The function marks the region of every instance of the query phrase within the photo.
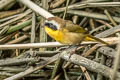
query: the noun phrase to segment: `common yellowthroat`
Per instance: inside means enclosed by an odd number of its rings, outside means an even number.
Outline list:
[[[97,41],[105,44],[109,44],[106,42],[104,42],[104,41],[89,34],[88,33],[87,31],[78,25],[77,24],[73,24],[72,21],[66,20],[64,20],[58,17],[51,17],[49,18],[48,18],[44,25],[45,30],[48,35],[57,41],[63,44],[69,44],[74,45],[79,44],[83,41]]]

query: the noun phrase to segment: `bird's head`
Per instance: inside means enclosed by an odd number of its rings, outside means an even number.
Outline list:
[[[61,27],[62,25],[63,27],[64,23],[63,19],[62,19],[58,17],[51,17],[49,18],[45,21],[44,26],[52,29],[53,30],[59,30]]]

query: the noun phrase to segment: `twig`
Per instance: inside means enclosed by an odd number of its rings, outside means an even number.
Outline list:
[[[16,0],[20,2],[21,2],[25,5],[31,9],[36,12],[43,17],[47,19],[47,18],[52,17],[54,17],[54,15],[53,15],[42,8],[36,5],[36,4],[29,0]],[[32,5],[32,6],[31,7],[31,5]]]
[[[47,35],[43,27],[41,26],[40,26],[39,31],[40,29],[39,36],[39,40],[40,44],[42,42],[47,42]],[[48,10],[48,0],[42,0],[42,7],[46,10]],[[40,25],[44,25],[43,24],[45,23],[45,19],[43,18],[41,18]],[[39,50],[41,51],[45,51],[47,49],[45,48],[40,48]]]
[[[79,17],[75,15],[74,17],[73,15],[73,20],[72,20],[74,24],[77,24],[78,18]]]
[[[63,68],[65,79],[66,80],[70,80],[65,69]]]
[[[38,60],[39,59],[31,58],[25,58],[21,59],[13,58],[14,59],[9,58],[8,59],[2,60],[0,60],[0,66],[6,66],[15,65],[19,65],[24,64],[30,62],[37,62]]]
[[[111,21],[114,26],[117,26],[117,24],[111,16],[107,10],[104,11],[104,12],[107,16],[110,21]]]
[[[95,26],[94,21],[95,20],[91,19],[89,21],[90,26],[92,29],[93,31],[95,28]]]
[[[86,78],[86,80],[91,80],[89,73],[87,72],[85,67],[81,66],[80,67]]]
[[[61,72],[62,74],[61,70],[62,72],[62,67],[64,62],[65,61],[58,56],[58,58],[55,64],[55,66],[52,73],[51,80],[53,80],[58,73]]]
[[[112,75],[111,80],[116,80],[116,76],[118,68],[119,68],[120,56],[120,34],[119,36],[119,41],[116,54],[115,53],[115,58],[113,71]]]
[[[120,6],[120,2],[101,2],[99,3],[85,3],[77,4],[69,5],[68,7],[69,11],[71,9],[81,9],[89,7],[107,7],[116,6]],[[62,7],[64,8],[57,8],[50,11],[53,13],[63,12],[64,11],[66,7]]]
[[[12,44],[8,45],[10,44],[6,45],[8,44],[4,45],[0,45],[0,49],[22,49],[35,48],[41,48],[52,47],[56,47],[65,46],[57,42],[48,42],[46,43],[35,43],[21,44]]]
[[[118,25],[114,27],[100,33],[95,36],[96,37],[107,37],[119,31],[120,31],[120,25]]]
[[[113,26],[102,20],[96,20],[96,21],[105,25],[109,28],[112,28]]]
[[[101,46],[98,50],[97,48],[97,51],[107,56],[112,57],[114,58],[116,53],[116,51],[112,48],[104,46],[102,48]]]
[[[102,54],[100,62],[101,64],[105,64],[105,56],[103,55]],[[98,73],[97,76],[97,80],[103,80],[103,76],[102,75]]]
[[[21,14],[17,17],[4,23],[0,25],[0,28],[4,26],[6,26],[6,25],[18,20],[31,13],[32,11],[30,9],[25,12]]]
[[[36,19],[35,13],[34,12],[32,17],[32,21],[31,34],[31,40],[30,38],[32,44],[33,43],[35,42],[35,31]],[[30,47],[30,52],[32,55],[33,51],[32,53],[33,49],[31,48]]]
[[[97,44],[95,45],[86,52],[81,55],[85,57],[86,57],[90,55],[93,51],[99,47],[100,47],[100,44]]]
[[[78,25],[83,26],[84,22],[85,24],[88,18],[86,17],[84,17],[80,23],[80,24]]]
[[[62,73],[58,74],[53,80],[58,80],[59,78],[62,74]]]
[[[15,32],[11,34],[1,38],[0,40],[0,44],[2,44],[6,42],[12,38],[10,37],[12,37],[18,32]]]
[[[30,37],[26,35],[24,35],[14,40],[8,42],[5,44],[12,44],[20,42]]]
[[[60,51],[32,51],[33,54],[36,54],[36,56],[45,57],[50,57],[56,54],[60,53]],[[26,51],[23,55],[31,53],[30,52],[30,51]]]
[[[84,11],[79,11],[81,10],[77,11],[79,10],[69,10],[66,12],[72,14],[76,15],[90,17],[104,20],[109,20],[106,15],[97,13],[93,13]],[[113,17],[113,18],[116,22],[120,22],[120,18],[118,17]]]
[[[22,14],[17,14],[15,15],[4,18],[0,19],[0,22],[8,21],[9,20],[17,17]]]
[[[55,8],[59,6],[65,2],[65,0],[59,0],[55,3],[50,5],[50,8]]]
[[[1,0],[0,3],[0,9],[4,9],[3,8],[11,3],[14,3],[16,1],[14,0],[8,0],[10,1],[6,0]]]
[[[35,43],[21,44],[12,44],[8,45],[10,44],[6,45],[0,45],[0,49],[22,49],[35,48],[42,48],[55,47],[66,46],[63,44],[61,44],[57,42],[48,42],[46,43]],[[101,39],[111,44],[114,44],[118,43],[118,38],[116,37],[113,37],[109,38],[103,38]],[[95,44],[99,42],[88,41],[84,41],[80,44],[82,45],[89,44]]]
[[[56,59],[52,59],[43,65],[35,67],[36,68],[31,67],[23,72],[21,72],[17,74],[12,76],[5,79],[3,80],[14,80],[19,79],[31,73],[35,72],[35,71],[40,69],[44,67],[49,64],[53,63]]]
[[[93,61],[92,61],[76,54],[74,54],[70,57],[70,54],[67,54],[71,52],[71,50],[73,50],[73,49],[69,49],[69,50],[64,51],[61,53],[61,58],[65,59],[66,61],[69,61],[77,65],[85,67],[89,70],[97,73],[99,73],[105,76],[110,78],[112,74],[112,69],[109,68],[110,68],[103,65]],[[120,73],[118,73],[118,72],[116,73],[117,74],[117,80],[119,80],[120,79]],[[69,57],[70,57],[70,58]]]
[[[68,8],[69,2],[69,0],[67,0],[66,4],[66,8],[63,16],[63,19],[65,19]]]
[[[21,8],[16,10],[4,11],[0,12],[0,19],[11,16],[17,14],[21,12],[23,12],[24,8]]]
[[[89,32],[91,34],[98,31],[107,27],[106,25],[100,25],[102,26],[98,26],[98,27],[94,29]]]
[[[32,20],[30,20],[32,19],[28,20],[19,24],[15,25],[16,26],[11,26],[7,32],[6,34],[9,34],[23,28],[31,24]],[[40,17],[37,17],[38,20],[40,20]]]
[[[87,0],[80,2],[83,3],[87,3],[85,4],[95,2],[99,2],[108,1],[106,0]]]

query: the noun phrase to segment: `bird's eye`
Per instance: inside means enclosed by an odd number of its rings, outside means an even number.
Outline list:
[[[55,30],[57,30],[56,26],[51,23],[45,23],[45,26],[47,26],[52,29]]]
[[[51,23],[48,24],[50,25],[48,26],[53,27],[53,24]]]

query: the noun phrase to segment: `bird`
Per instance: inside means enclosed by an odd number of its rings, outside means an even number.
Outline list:
[[[44,24],[44,27],[45,31],[49,36],[62,44],[75,45],[79,44],[83,41],[95,41],[108,45],[108,43],[104,41],[89,34],[87,30],[86,30],[82,27],[78,25],[73,23],[73,22],[69,20],[65,20],[59,17],[55,16],[56,17],[51,17],[46,20]]]

